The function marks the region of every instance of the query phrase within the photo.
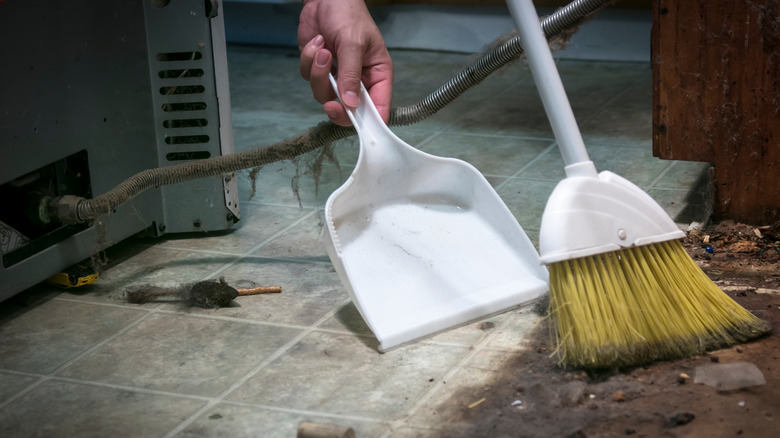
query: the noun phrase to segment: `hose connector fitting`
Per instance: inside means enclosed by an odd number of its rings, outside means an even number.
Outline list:
[[[85,222],[79,216],[78,211],[78,207],[84,198],[72,195],[66,195],[56,198],[49,198],[47,213],[41,213],[41,219],[44,220],[44,214],[46,219],[58,221],[64,224],[75,224]]]

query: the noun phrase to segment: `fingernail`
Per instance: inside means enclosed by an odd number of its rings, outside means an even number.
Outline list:
[[[350,107],[355,108],[359,105],[359,99],[356,93],[352,91],[346,91],[342,97],[342,100],[344,104]]]
[[[327,115],[330,119],[336,119],[337,115],[335,111],[331,109],[327,108],[324,109]]]
[[[315,59],[317,66],[322,67],[326,66],[328,61],[329,56],[328,52],[324,51],[319,51],[316,55]]]
[[[324,37],[321,35],[317,35],[313,40],[314,45],[320,47],[318,46],[322,46],[324,42]]]

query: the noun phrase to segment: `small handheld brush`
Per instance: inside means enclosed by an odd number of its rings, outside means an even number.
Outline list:
[[[220,278],[219,281],[203,281],[178,287],[162,287],[150,285],[143,285],[130,288],[126,291],[126,302],[140,304],[150,302],[165,300],[179,301],[191,307],[214,308],[230,306],[233,300],[240,295],[251,295],[265,293],[281,293],[281,288],[277,286],[269,287],[260,287],[245,289],[237,289],[230,286],[225,282],[224,278]]]
[[[551,54],[547,46],[531,0],[508,0],[509,7],[566,166],[566,177],[554,190],[545,209],[540,230],[540,249],[542,261],[550,267],[550,309],[555,327],[551,328],[560,364],[590,368],[606,368],[630,366],[662,359],[680,358],[755,338],[769,332],[769,325],[740,306],[714,285],[687,254],[679,241],[685,235],[659,205],[647,194],[629,181],[610,172],[598,172],[589,158]]]

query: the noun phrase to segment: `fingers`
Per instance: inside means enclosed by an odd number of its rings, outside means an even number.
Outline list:
[[[373,85],[368,89],[371,99],[384,122],[388,124],[391,109],[392,97],[392,86],[393,80],[391,71],[388,77]]]
[[[331,52],[324,47],[324,40],[322,36],[318,35],[303,46],[301,53],[299,68],[301,76],[310,83],[314,99],[323,104],[323,109],[333,123],[343,126],[351,126],[351,122],[344,108],[339,102],[335,101],[336,96],[329,79],[329,74],[331,70],[333,58]]]
[[[311,68],[309,81],[314,97],[320,104],[335,99],[336,96],[329,79],[329,75],[332,65],[332,56],[329,50],[323,48],[318,51],[315,56]]]
[[[301,51],[301,56],[299,66],[301,76],[306,80],[310,82],[310,86],[314,97],[320,104],[335,99],[336,96],[329,81],[329,74],[331,70],[333,58],[331,52],[325,48],[324,39],[320,34],[306,44]]]
[[[337,97],[330,82],[329,75],[336,61],[333,52],[326,48],[324,39],[321,35],[317,35],[302,46],[299,68],[301,76],[309,82],[315,100],[322,104],[326,113],[333,123],[344,126],[350,126],[351,122],[342,104],[351,110],[356,109],[359,103],[360,85],[361,81],[365,84],[380,115],[384,121],[388,123],[391,106],[393,77],[392,61],[380,37],[377,36],[379,43],[358,39],[337,45],[334,49],[338,58],[338,72],[337,77],[340,103],[335,101]]]
[[[328,101],[323,106],[325,112],[328,116],[331,122],[338,125],[343,126],[352,126],[352,123],[348,116],[346,111],[342,104],[336,101]]]
[[[324,39],[322,35],[317,35],[305,44],[301,50],[301,54],[299,66],[299,70],[301,75],[306,81],[310,80],[311,69],[316,55],[324,46]]]

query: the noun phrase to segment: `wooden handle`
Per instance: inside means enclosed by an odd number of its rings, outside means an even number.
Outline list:
[[[297,436],[297,438],[355,438],[355,434],[354,429],[333,424],[323,423],[302,422],[299,426]]]
[[[282,291],[281,286],[272,286],[268,287],[259,287],[243,289],[237,289],[240,296],[246,295],[250,295],[272,293],[281,293]]]

